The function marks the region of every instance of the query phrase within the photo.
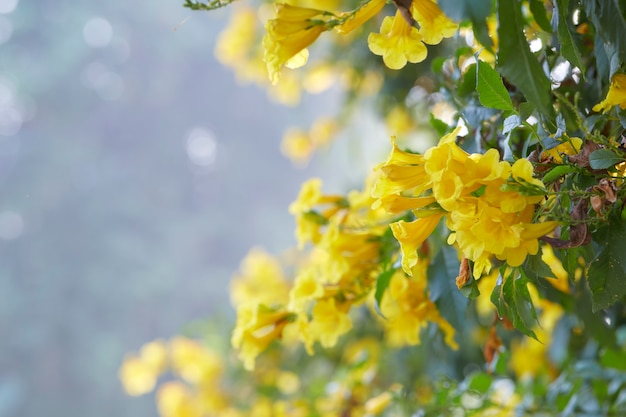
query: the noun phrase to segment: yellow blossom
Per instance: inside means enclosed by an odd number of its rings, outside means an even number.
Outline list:
[[[570,293],[569,275],[563,266],[561,261],[555,255],[554,251],[550,245],[546,245],[542,247],[542,260],[548,265],[554,276],[553,278],[547,277],[547,281],[555,288],[565,293]]]
[[[165,371],[167,366],[167,349],[164,341],[159,339],[146,344],[141,348],[138,356],[134,355],[130,355],[126,357],[119,371],[119,376],[125,390],[129,395],[136,396],[144,394],[153,390],[159,375]]]
[[[256,14],[252,8],[246,7],[235,7],[230,21],[227,27],[219,36],[216,43],[215,54],[219,61],[225,65],[230,66],[236,66],[242,61],[247,61],[247,56],[253,48],[257,39],[256,28],[258,25]]]
[[[419,218],[411,222],[400,221],[390,225],[393,234],[400,244],[402,253],[402,268],[408,275],[412,275],[412,268],[418,263],[418,256],[417,251],[434,230],[442,217],[444,213],[440,212],[423,218]]]
[[[405,134],[409,132],[415,128],[415,123],[407,110],[405,106],[394,106],[389,112],[386,117],[385,120],[388,130],[394,135],[401,135]]]
[[[429,211],[426,206],[441,207],[436,220],[444,216],[451,232],[447,244],[456,244],[463,256],[474,263],[473,275],[476,279],[491,270],[491,261],[494,257],[505,261],[511,266],[520,266],[529,254],[536,254],[539,248],[538,238],[550,232],[557,226],[557,222],[532,223],[536,203],[543,199],[545,188],[541,181],[533,177],[533,166],[527,159],[520,159],[511,166],[508,162],[500,161],[499,153],[494,148],[483,154],[468,154],[456,144],[458,128],[443,137],[436,146],[426,151],[423,156],[401,151],[393,141],[392,153],[386,162],[378,167],[380,176],[371,193],[376,199],[373,208],[384,208],[390,215],[412,210],[421,218],[412,223],[399,222],[391,225],[394,235],[401,245],[403,270],[409,274],[413,265],[417,263],[417,250],[426,237],[435,229],[436,223],[424,228]],[[532,196],[516,191],[525,187],[533,190]]]
[[[333,119],[329,117],[321,117],[315,121],[311,127],[310,131],[310,135],[312,143],[317,147],[328,145],[332,140],[333,136],[337,133],[338,127],[337,122]]]
[[[263,39],[263,45],[265,52],[264,58],[267,65],[268,73],[272,84],[276,84],[279,80],[281,67],[316,40],[322,32],[329,29],[321,19],[325,11],[309,8],[293,6],[286,4],[276,4],[276,18],[269,20],[266,25],[267,34]]]
[[[300,379],[296,373],[285,371],[280,371],[276,379],[276,386],[282,393],[287,395],[296,393],[300,387]]]
[[[243,362],[245,368],[249,370],[254,369],[255,360],[257,356],[267,348],[271,342],[280,337],[284,328],[289,321],[290,313],[282,310],[276,310],[265,307],[267,306],[250,303],[240,306],[237,310],[237,321],[231,337],[231,343],[233,347],[239,350],[239,357]]]
[[[626,109],[626,74],[615,74],[612,79],[606,98],[604,100],[593,107],[593,111],[605,113],[611,109],[614,105],[619,105],[622,110]]]
[[[398,9],[394,17],[388,16],[383,20],[379,33],[371,33],[368,38],[368,44],[369,48],[374,54],[382,56],[385,64],[388,68],[396,70],[403,68],[408,62],[415,63],[423,61],[427,55],[427,51],[426,47],[422,42],[422,38],[417,29],[409,25]]]
[[[454,340],[455,329],[445,320],[441,317],[435,305],[428,297],[426,289],[426,263],[420,263],[414,270],[414,278],[409,278],[401,271],[397,271],[392,277],[382,300],[380,307],[382,313],[385,318],[384,323],[388,343],[392,346],[416,345],[420,343],[420,331],[427,326],[430,322],[438,324],[440,328],[444,333],[446,343],[455,350],[459,346]]]
[[[337,78],[337,67],[329,63],[319,63],[309,69],[304,75],[303,82],[302,80],[303,87],[306,91],[312,94],[318,94],[330,88],[335,82]]]
[[[232,302],[235,307],[251,301],[266,305],[285,304],[288,297],[289,285],[284,274],[281,266],[277,259],[259,248],[253,248],[246,256],[241,263],[239,272],[234,276],[231,282],[231,296]]]
[[[533,298],[534,304],[540,308],[539,321],[540,325],[535,325],[532,329],[536,334],[539,341],[526,337],[520,340],[513,341],[511,345],[511,358],[509,366],[519,378],[526,378],[534,376],[547,370],[549,362],[548,351],[551,340],[551,336],[558,321],[563,314],[562,306],[542,299],[538,301],[536,296]],[[530,283],[528,288],[531,294],[536,294],[536,289]]]
[[[381,414],[391,403],[393,399],[391,392],[385,391],[377,396],[369,399],[365,404],[365,409],[368,414],[376,416]]]
[[[176,381],[170,381],[161,385],[157,393],[157,406],[161,417],[201,417],[201,413],[197,405],[193,395],[189,388],[180,382]]]
[[[321,191],[322,181],[318,178],[313,178],[304,183],[301,188],[300,192],[296,201],[292,202],[289,207],[289,212],[296,217],[296,238],[298,242],[298,247],[302,248],[307,242],[318,243],[321,237],[321,227],[327,223],[328,219],[340,209],[343,201],[343,197],[336,195],[323,195]],[[314,210],[316,206],[329,204],[332,206],[320,213]]]
[[[548,150],[544,150],[541,155],[541,161],[547,160],[558,164],[562,164],[563,160],[562,155],[576,155],[580,150],[582,146],[582,139],[576,137],[572,137],[567,141],[560,144],[553,148]]]
[[[420,27],[419,32],[424,43],[432,45],[439,44],[443,38],[448,38],[454,35],[459,26],[447,17],[441,10],[434,0],[413,0],[411,4],[410,9],[412,15],[418,23]]]
[[[320,341],[321,345],[326,348],[332,347],[336,344],[339,337],[349,331],[352,327],[352,322],[349,316],[339,308],[334,298],[327,299],[318,301],[312,311],[312,319],[310,323],[309,330],[311,334],[315,339]]]
[[[129,356],[125,358],[119,371],[119,377],[126,393],[132,396],[138,396],[152,391],[155,387],[158,375],[152,366],[136,356]]]
[[[340,33],[345,34],[349,33],[363,24],[381,11],[385,4],[385,0],[371,0],[361,6],[356,11],[346,12],[340,15],[340,17],[344,17],[345,21],[335,27],[335,30]]]
[[[181,337],[176,337],[170,341],[170,351],[172,366],[173,370],[189,383],[196,385],[208,383],[215,381],[220,375],[222,371],[222,359],[214,352],[204,347],[197,341]]]
[[[304,268],[298,275],[295,280],[294,285],[291,291],[290,296],[289,310],[297,312],[303,311],[308,301],[311,301],[324,295],[324,289],[321,283],[316,279],[314,269],[310,268]]]

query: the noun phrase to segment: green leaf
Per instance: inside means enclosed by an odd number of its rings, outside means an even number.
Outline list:
[[[547,31],[545,32],[552,33],[552,28],[549,20],[548,20],[546,8],[543,1],[539,0],[529,0],[529,6],[535,20],[542,30]]]
[[[614,46],[617,53],[621,61],[626,61],[626,36],[623,35],[626,33],[626,22],[624,18],[623,13],[617,0],[604,0],[602,1],[587,1],[583,2],[585,9],[587,15],[595,26],[597,33],[597,38],[601,38],[605,44]]]
[[[538,281],[554,275],[548,264],[545,263],[542,258],[542,252],[541,247],[536,255],[528,255],[523,265],[524,271],[527,277],[529,277],[535,281]]]
[[[452,247],[446,245],[442,247],[435,257],[431,266],[428,270],[428,281],[430,293],[430,297],[436,304],[442,316],[450,322],[454,328],[461,332],[466,328],[468,299],[463,296],[456,286],[455,280],[458,274],[459,268],[459,264],[456,252]]]
[[[479,100],[483,106],[508,111],[513,111],[514,109],[510,96],[499,74],[489,64],[479,60],[477,67],[477,91],[479,95]]]
[[[532,103],[528,102],[524,102],[519,105],[519,110],[520,120],[525,121],[531,116],[535,109],[535,107]]]
[[[464,97],[472,93],[476,90],[476,64],[471,64],[467,69],[465,73],[461,78],[457,86],[457,92],[460,97]]]
[[[594,295],[589,291],[589,286],[584,280],[580,280],[576,287],[574,296],[576,300],[576,304],[574,310],[579,322],[583,322],[583,329],[587,336],[592,338],[598,342],[602,346],[613,348],[617,348],[617,342],[615,330],[608,326],[604,319],[604,315],[594,312],[593,307],[594,303],[592,299]]]
[[[586,67],[582,61],[581,55],[571,31],[569,23],[569,0],[557,0],[555,4],[558,14],[558,28],[557,33],[559,42],[561,46],[561,54],[575,67],[579,68],[584,76]]]
[[[589,156],[589,162],[592,169],[606,169],[614,166],[618,163],[624,161],[624,158],[619,156],[614,152],[608,149],[599,149],[592,152]]]
[[[447,131],[448,131],[449,127],[446,123],[441,120],[437,119],[431,113],[429,122],[430,124],[435,130],[439,137],[444,136]]]
[[[323,226],[328,224],[328,219],[321,214],[314,210],[311,210],[304,213],[303,214],[303,218],[313,223]]]
[[[469,385],[469,390],[476,391],[481,394],[486,394],[491,386],[494,378],[490,375],[482,372],[476,374],[472,376]]]
[[[376,284],[375,298],[376,302],[375,306],[377,311],[380,316],[384,318],[384,316],[380,310],[380,305],[382,301],[382,298],[385,292],[389,285],[391,279],[393,275],[396,271],[396,269],[389,269],[384,271],[378,276]]]
[[[538,340],[536,335],[530,326],[537,323],[537,316],[527,286],[529,280],[515,269],[511,274],[504,278],[500,276],[491,296],[491,301],[495,305],[499,317],[504,318],[508,318],[516,329],[528,336]]]
[[[489,36],[486,22],[486,18],[491,14],[492,0],[439,0],[438,5],[447,16],[454,20],[459,22],[465,20],[471,21],[473,30],[476,37],[480,43],[486,46],[491,46],[492,42]]]
[[[517,127],[521,125],[521,121],[519,116],[514,114],[514,115],[509,116],[504,120],[502,133],[506,135],[508,133]]]
[[[593,235],[593,240],[604,245],[596,257],[589,265],[587,281],[592,294],[593,310],[595,312],[609,307],[626,295],[626,286],[623,279],[626,275],[626,260],[623,255],[623,251],[626,246],[626,226],[620,219],[616,219],[604,228]]]
[[[553,105],[550,82],[537,59],[530,50],[529,45],[524,34],[524,18],[520,8],[521,2],[514,0],[499,0],[498,5],[498,19],[501,23],[498,27],[498,37],[500,41],[497,64],[499,71],[510,83],[514,84],[535,107],[544,115],[553,120],[555,116]]]
[[[609,368],[613,368],[621,371],[626,372],[626,351],[619,351],[610,349],[606,349],[601,353],[600,357],[600,361],[602,365]]]
[[[550,183],[555,181],[563,176],[568,174],[577,170],[576,166],[570,165],[560,165],[553,168],[546,173],[543,178],[543,183]]]

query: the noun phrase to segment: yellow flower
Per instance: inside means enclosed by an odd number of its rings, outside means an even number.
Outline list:
[[[456,129],[442,137],[437,146],[429,149],[424,154],[424,169],[430,175],[433,180],[439,180],[443,175],[444,171],[453,172],[459,175],[465,175],[465,163],[468,158],[468,154],[455,143],[460,128],[458,126]]]
[[[132,396],[138,396],[152,391],[155,387],[158,375],[155,372],[152,366],[136,356],[128,356],[125,359],[119,371],[119,377],[126,393]]]
[[[282,393],[287,395],[294,394],[300,389],[300,379],[296,373],[286,371],[282,371],[278,373],[278,374],[275,382],[276,386]]]
[[[547,277],[547,282],[560,291],[566,293],[570,293],[569,275],[563,266],[561,261],[555,255],[554,251],[550,245],[544,245],[542,248],[542,260],[548,265],[554,276],[552,277]]]
[[[494,149],[490,149],[484,154],[471,154],[465,161],[463,175],[463,179],[465,186],[469,188],[473,191],[481,185],[485,185],[490,183],[499,179],[505,180],[510,174],[511,167],[506,161],[500,161],[500,156],[498,151]]]
[[[361,6],[355,11],[342,13],[339,17],[344,17],[345,21],[335,27],[335,30],[340,33],[345,34],[349,33],[363,24],[381,11],[385,4],[385,0],[371,0]]]
[[[409,112],[407,110],[405,106],[396,105],[392,108],[386,116],[385,121],[387,129],[391,134],[396,135],[403,135],[408,133],[416,127],[415,123]]]
[[[423,218],[419,218],[411,222],[400,221],[395,223],[390,224],[391,229],[395,238],[397,239],[401,246],[402,256],[402,267],[405,273],[410,276],[412,275],[412,269],[418,262],[418,256],[417,251],[434,230],[444,214],[443,211]]]
[[[154,369],[157,374],[159,374],[165,371],[167,367],[167,348],[164,340],[158,339],[142,346],[139,353],[141,360],[150,365]]]
[[[182,383],[177,381],[170,381],[160,386],[156,396],[158,410],[161,417],[201,417],[201,413],[196,403],[196,401],[190,389]]]
[[[129,395],[136,396],[144,394],[153,390],[159,375],[165,371],[167,366],[167,349],[163,340],[156,340],[146,344],[141,349],[138,356],[132,355],[126,357],[119,371],[119,376],[125,390]]]
[[[388,213],[396,214],[410,210],[422,208],[435,202],[436,200],[434,196],[420,197],[408,197],[397,194],[382,195],[382,197],[374,202],[372,206],[373,209],[382,208]]]
[[[418,23],[420,27],[419,32],[424,43],[432,45],[439,44],[443,38],[448,38],[454,35],[459,26],[447,17],[441,10],[434,0],[413,0],[411,4],[410,9],[412,15]]]
[[[281,152],[291,160],[295,165],[305,165],[309,160],[316,149],[330,143],[338,128],[337,124],[332,118],[323,117],[314,122],[309,132],[303,130],[298,128],[291,128],[286,131],[281,142]]]
[[[284,275],[281,265],[277,259],[259,248],[253,248],[241,262],[239,273],[234,276],[231,282],[231,296],[232,302],[235,307],[252,301],[258,303],[268,305],[281,304],[285,304],[288,298],[289,289],[289,285]]]
[[[309,330],[313,338],[320,341],[321,345],[326,348],[332,347],[336,344],[339,337],[349,331],[352,327],[352,322],[349,316],[343,311],[339,309],[334,298],[327,299],[318,301],[312,311],[312,319],[309,325]]]
[[[458,346],[454,339],[455,330],[447,321],[440,316],[436,306],[428,297],[426,289],[426,278],[427,264],[423,263],[414,269],[414,278],[408,278],[402,271],[398,271],[393,275],[381,302],[380,309],[385,318],[384,323],[387,342],[392,346],[416,345],[420,343],[420,330],[427,326],[429,322],[436,323],[444,333],[446,343],[455,350]]]
[[[554,163],[561,164],[563,163],[562,155],[576,155],[580,150],[582,146],[582,139],[576,137],[572,137],[567,141],[562,143],[551,149],[543,151],[541,155],[541,161],[547,160],[548,162],[553,161]]]
[[[459,204],[459,199],[465,190],[465,185],[459,176],[453,171],[449,169],[444,169],[438,174],[439,179],[435,181],[432,187],[433,194],[436,200],[444,210],[449,211],[455,210]]]
[[[315,121],[311,127],[310,132],[310,137],[313,144],[317,147],[328,145],[336,134],[338,129],[338,124],[334,119],[327,117],[321,117]]]
[[[330,218],[342,208],[344,200],[342,196],[336,195],[323,195],[321,191],[322,181],[318,178],[313,178],[304,183],[301,188],[298,198],[289,207],[289,212],[296,217],[296,238],[298,242],[298,247],[302,248],[307,242],[318,243],[322,235],[320,230],[322,226],[326,224]],[[330,204],[332,206],[319,213],[313,210],[317,206]]]
[[[322,32],[329,30],[323,19],[324,11],[315,9],[293,6],[286,4],[276,4],[276,18],[269,20],[266,25],[267,34],[263,37],[263,45],[265,52],[264,58],[267,65],[268,73],[272,84],[276,84],[279,80],[281,67],[316,40]]]
[[[606,98],[604,100],[593,107],[593,111],[606,113],[612,106],[619,105],[622,110],[626,109],[626,74],[615,74],[612,79]]]
[[[548,349],[554,329],[563,312],[562,307],[558,304],[550,302],[546,300],[537,300],[537,297],[533,297],[534,303],[540,308],[539,321],[540,325],[533,326],[533,330],[540,342],[528,337],[518,340],[513,341],[511,345],[511,358],[509,366],[514,371],[518,378],[527,378],[535,376],[549,369],[548,365],[549,363]],[[531,295],[536,294],[536,290],[532,284],[528,284]]]
[[[369,399],[364,406],[366,412],[370,415],[376,416],[381,414],[391,403],[393,399],[392,395],[388,390],[377,396]]]
[[[522,158],[515,161],[511,168],[511,176],[516,180],[522,180],[526,183],[536,186],[540,189],[545,190],[543,183],[539,180],[533,177],[534,170],[531,162],[526,159]],[[539,202],[543,197],[544,196],[539,196]]]
[[[222,360],[217,354],[204,347],[197,341],[181,337],[176,337],[170,341],[170,352],[173,370],[189,383],[195,385],[213,383],[220,375],[223,369]]]
[[[225,65],[236,67],[241,61],[247,61],[248,54],[253,48],[257,40],[256,29],[258,24],[256,14],[252,8],[246,7],[235,7],[230,21],[227,27],[219,36],[216,43],[215,54],[219,61]]]
[[[370,50],[375,54],[383,57],[383,61],[388,68],[397,70],[403,68],[408,62],[415,63],[423,61],[427,55],[427,50],[417,29],[411,26],[404,18],[398,9],[394,17],[388,16],[383,20],[379,33],[371,33],[368,37],[368,45]]]
[[[302,269],[296,278],[290,294],[289,311],[299,312],[304,310],[308,301],[319,298],[324,295],[324,289],[321,283],[316,279],[314,269],[310,268]]]
[[[237,321],[231,337],[231,343],[233,347],[239,350],[239,358],[244,362],[244,367],[248,370],[254,369],[255,361],[256,357],[268,347],[271,342],[282,335],[282,331],[289,321],[290,313],[280,310],[270,309],[263,305],[250,303],[240,306],[237,310]]]

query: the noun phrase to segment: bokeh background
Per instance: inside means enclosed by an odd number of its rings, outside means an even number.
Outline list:
[[[123,393],[116,374],[124,354],[153,339],[171,337],[190,321],[216,315],[228,316],[228,281],[248,249],[259,244],[271,251],[280,251],[293,244],[293,221],[286,210],[304,180],[316,174],[328,179],[335,175],[329,158],[318,158],[305,169],[296,169],[280,154],[279,145],[285,125],[311,122],[319,109],[337,105],[336,94],[305,98],[298,108],[286,108],[271,102],[261,89],[237,85],[232,73],[218,64],[212,53],[217,33],[225,26],[229,11],[195,12],[182,8],[182,1],[127,1],[78,2],[66,0],[0,0],[0,417],[156,416],[153,397],[131,398]],[[340,169],[350,171],[350,162]]]

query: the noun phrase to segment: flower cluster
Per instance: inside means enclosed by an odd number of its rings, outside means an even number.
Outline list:
[[[314,351],[314,345],[318,342],[325,348],[335,347],[340,337],[352,329],[353,321],[350,313],[352,309],[365,303],[371,306],[377,280],[382,271],[381,261],[382,243],[389,219],[384,210],[371,208],[374,201],[369,186],[362,192],[352,192],[346,197],[335,195],[324,195],[321,190],[322,183],[318,178],[304,183],[298,199],[289,207],[297,222],[296,236],[301,248],[312,244],[311,249],[293,271],[294,280],[288,284],[283,271],[276,261],[256,251],[251,252],[242,264],[242,273],[234,280],[233,294],[246,294],[233,299],[237,310],[237,323],[231,340],[246,368],[253,369],[256,357],[276,339],[282,339],[284,343],[302,342],[311,355]],[[447,321],[440,316],[434,303],[429,299],[426,284],[426,261],[413,269],[411,279],[398,270],[391,280],[391,290],[385,293],[379,310],[386,318],[384,327],[391,344],[395,346],[415,345],[419,343],[419,332],[430,323],[437,323],[444,332],[449,345],[455,349],[454,330]]]
[[[451,37],[458,30],[458,25],[449,19],[441,10],[434,0],[414,0],[407,11],[399,7],[394,17],[387,16],[383,21],[379,33],[371,33],[368,38],[368,44],[371,51],[377,55],[381,55],[386,66],[391,69],[402,69],[408,62],[415,63],[423,61],[427,55],[427,49],[425,44],[434,45],[439,44],[443,38]],[[419,29],[413,26],[415,20],[419,26]]]
[[[500,160],[498,150],[492,149],[483,154],[468,154],[455,143],[459,127],[442,138],[437,146],[431,148],[423,155],[414,154],[401,150],[394,142],[392,152],[388,160],[379,167],[382,176],[373,189],[374,194],[378,199],[377,204],[391,213],[413,210],[417,218],[411,222],[399,221],[391,225],[394,235],[401,245],[403,257],[402,266],[407,274],[411,274],[411,270],[418,261],[417,249],[435,229],[441,218],[445,217],[447,226],[452,232],[448,238],[448,244],[456,244],[465,258],[473,262],[473,276],[477,278],[490,271],[494,257],[512,266],[520,266],[528,254],[536,254],[539,247],[538,238],[552,231],[559,223],[552,221],[533,223],[535,205],[543,199],[546,192],[542,182],[533,177],[533,167],[527,159],[519,159],[513,165]]]
[[[127,355],[120,369],[119,375],[126,392],[131,395],[142,395],[155,389],[159,377],[170,371],[178,380],[170,381],[160,385],[157,394],[157,406],[162,417],[216,415],[228,409],[226,394],[219,385],[224,369],[223,360],[217,352],[207,349],[195,340],[182,337],[176,337],[168,341],[158,340],[145,344],[138,354]]]

